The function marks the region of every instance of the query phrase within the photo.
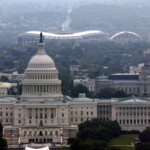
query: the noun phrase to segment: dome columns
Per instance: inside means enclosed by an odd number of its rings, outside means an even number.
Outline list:
[[[56,94],[54,93],[59,94],[57,93],[61,94],[61,85],[24,85],[23,88],[23,93],[26,94],[37,95],[42,94],[40,95],[45,94]]]

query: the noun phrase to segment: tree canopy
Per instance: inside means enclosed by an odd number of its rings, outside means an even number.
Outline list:
[[[71,146],[71,150],[78,150],[82,149],[87,150],[104,150],[102,149],[108,150],[112,150],[116,148],[109,147],[108,144],[110,140],[114,137],[116,137],[120,135],[121,133],[121,129],[118,123],[114,121],[103,121],[100,119],[93,119],[90,121],[85,121],[85,122],[80,124],[79,127],[79,131],[77,135],[77,138],[72,138],[68,140],[68,142]]]
[[[140,142],[136,144],[136,150],[150,150],[150,127],[148,127],[142,132],[141,132],[139,136]]]
[[[101,89],[99,93],[98,92],[98,97],[101,98],[109,99],[112,98],[118,98],[127,97],[128,95],[123,91],[118,90],[111,88],[104,88],[106,89]]]
[[[1,76],[0,81],[3,82],[9,82],[9,80],[7,76]]]

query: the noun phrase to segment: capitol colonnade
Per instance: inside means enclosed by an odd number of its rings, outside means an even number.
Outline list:
[[[43,94],[50,93],[60,93],[61,91],[61,86],[59,85],[24,85],[23,88],[23,93],[34,94],[38,94],[45,93]]]

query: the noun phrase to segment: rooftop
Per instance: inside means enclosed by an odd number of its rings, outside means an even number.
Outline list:
[[[137,103],[135,102],[140,103],[145,103],[150,102],[150,99],[145,99],[147,98],[143,99],[145,98],[134,97],[133,95],[133,97],[123,98],[117,99],[117,102],[126,103]]]
[[[0,88],[10,88],[11,87],[11,83],[5,82],[0,82]]]
[[[17,101],[17,98],[11,97],[0,97],[0,103],[4,103],[15,102]]]
[[[95,100],[90,98],[84,97],[81,98],[74,98],[70,101],[73,102],[93,102]]]

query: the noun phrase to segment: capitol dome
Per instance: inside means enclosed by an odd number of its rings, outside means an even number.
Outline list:
[[[55,64],[52,58],[50,56],[49,57],[45,51],[39,49],[36,55],[32,57],[30,61],[29,60],[28,68],[40,68],[38,67],[46,68],[50,68],[48,67],[52,68],[55,68]],[[42,49],[44,49],[44,45],[42,44],[39,45],[43,47]]]
[[[23,88],[22,99],[31,100],[53,100],[57,98],[62,98],[61,89],[61,82],[58,78],[58,71],[53,60],[50,56],[48,56],[44,49],[44,45],[42,35],[41,33],[40,43],[39,41],[38,47],[38,51],[35,56],[32,57],[28,64],[28,66],[25,72],[25,78],[22,82]]]

